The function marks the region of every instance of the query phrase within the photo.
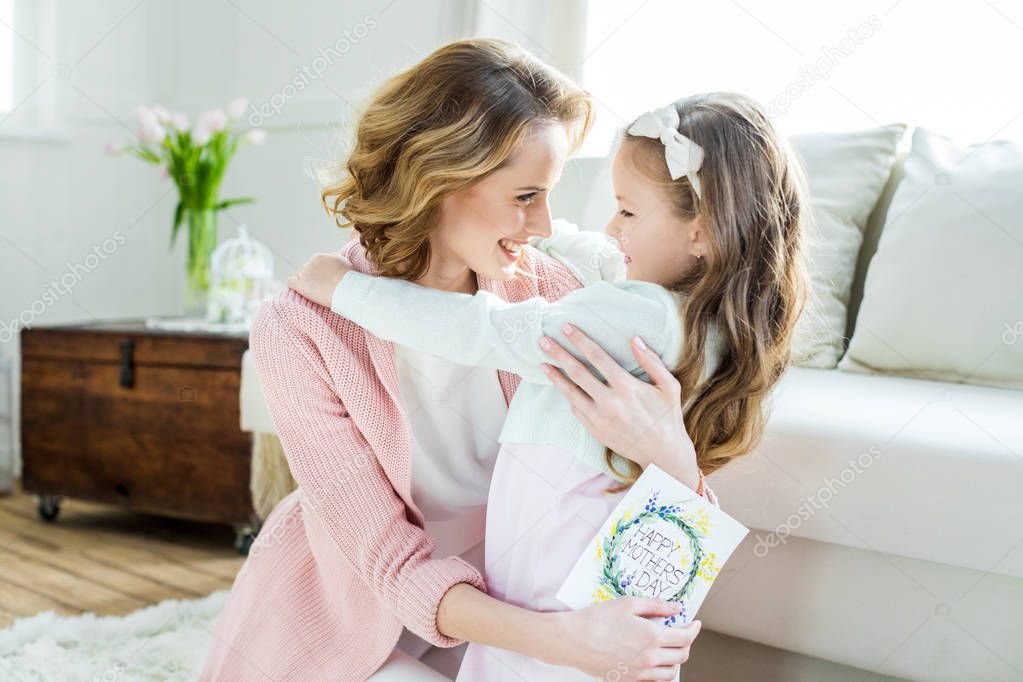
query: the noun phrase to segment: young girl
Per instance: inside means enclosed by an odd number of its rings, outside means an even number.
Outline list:
[[[756,102],[735,93],[713,93],[689,97],[642,116],[627,128],[613,163],[613,182],[619,210],[606,228],[621,250],[600,235],[561,224],[553,235],[532,244],[568,265],[585,286],[552,303],[539,298],[511,304],[484,290],[470,295],[424,288],[403,280],[362,275],[333,254],[317,254],[288,285],[386,340],[462,364],[503,369],[523,377],[503,426],[487,506],[485,556],[487,592],[505,601],[536,610],[564,610],[554,595],[593,535],[640,473],[626,452],[611,453],[586,430],[549,378],[544,348],[553,338],[571,350],[572,324],[592,339],[632,374],[649,380],[628,346],[637,334],[679,379],[686,425],[695,446],[695,459],[671,473],[714,501],[702,477],[754,448],[766,422],[764,399],[788,365],[790,340],[806,294],[806,278],[801,259],[801,234],[806,215],[803,177],[789,150]],[[592,679],[581,672],[551,665],[511,652],[471,643],[463,660],[458,681]],[[525,246],[502,243],[512,260]],[[673,679],[670,668],[654,679]]]

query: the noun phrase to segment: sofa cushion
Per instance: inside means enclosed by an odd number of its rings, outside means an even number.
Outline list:
[[[750,535],[762,555],[793,536],[1023,578],[1023,543],[1019,543],[1023,517],[1023,505],[1008,503],[1018,498],[1023,477],[1023,391],[796,367],[789,370],[771,394],[773,408],[762,442],[753,454],[734,461],[709,477],[725,511],[752,529]]]
[[[877,249],[869,265],[854,333],[840,369],[1011,387],[1023,387],[1023,217],[1019,194],[1023,181],[1023,145],[1001,140],[967,147],[920,128],[913,136],[913,150],[904,163],[905,176],[895,193]]]
[[[905,132],[906,125],[895,125],[855,132],[793,135],[792,143],[803,163],[809,187],[814,220],[806,232],[812,296],[797,326],[793,347],[793,362],[797,365],[822,368],[835,368],[844,350],[849,298],[865,225],[889,177],[896,155],[897,145]]]
[[[797,327],[793,350],[793,362],[798,365],[825,368],[834,368],[845,349],[848,304],[864,228],[889,178],[899,144],[906,131],[906,125],[895,124],[864,131],[794,135],[790,141],[806,172],[815,226],[807,233],[809,265],[813,295]],[[589,185],[590,189],[581,220],[586,229],[601,229],[615,210],[610,168],[614,150],[607,157],[594,164],[591,160],[577,160],[566,170],[564,182],[567,186]]]

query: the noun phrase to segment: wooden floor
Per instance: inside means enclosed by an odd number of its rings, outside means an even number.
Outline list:
[[[99,615],[121,615],[168,598],[200,598],[218,589],[229,588],[244,559],[233,547],[234,533],[230,526],[214,525],[126,511],[110,506],[72,500],[65,503],[56,522],[47,523],[37,517],[35,498],[18,490],[14,495],[0,496],[0,627],[5,627],[15,619],[48,610],[68,615],[91,611]]]
[[[123,614],[168,598],[198,598],[218,589],[229,588],[244,559],[233,548],[234,534],[232,528],[123,511],[109,506],[71,500],[62,508],[56,523],[39,521],[33,496],[19,492],[11,496],[0,496],[0,627],[5,627],[14,619],[49,610],[68,615],[89,611],[102,615]],[[854,682],[896,680],[706,631],[685,670],[682,680],[726,682],[755,679],[786,680],[822,680]]]

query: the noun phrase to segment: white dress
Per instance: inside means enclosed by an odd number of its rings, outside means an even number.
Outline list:
[[[412,436],[411,478],[412,498],[425,516],[426,531],[437,541],[434,557],[458,555],[484,573],[484,539],[488,491],[499,446],[497,439],[507,415],[507,406],[496,370],[482,367],[467,367],[394,343],[401,406],[406,416]],[[466,645],[446,649],[435,647],[405,628],[397,648],[454,678]]]

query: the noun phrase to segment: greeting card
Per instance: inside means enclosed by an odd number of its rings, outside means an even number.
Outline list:
[[[681,603],[684,609],[678,616],[665,619],[665,625],[683,625],[691,622],[723,565],[747,533],[748,529],[686,486],[654,465],[649,465],[644,472],[619,503],[576,563],[556,597],[572,609],[580,608],[623,596],[651,597]]]

